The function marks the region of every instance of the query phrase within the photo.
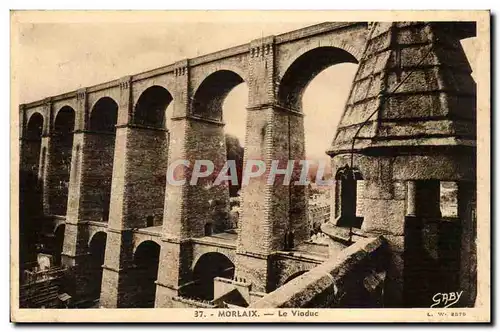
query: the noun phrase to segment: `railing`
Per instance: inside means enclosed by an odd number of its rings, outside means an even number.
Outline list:
[[[24,273],[24,283],[27,284],[31,284],[48,280],[53,279],[59,278],[63,276],[65,271],[66,271],[66,268],[58,267],[59,268],[54,268],[46,270],[33,271],[25,270]]]
[[[216,306],[210,301],[198,299],[190,298],[183,296],[176,296],[172,298],[174,302],[177,302],[181,303],[186,306],[194,308],[216,308]]]

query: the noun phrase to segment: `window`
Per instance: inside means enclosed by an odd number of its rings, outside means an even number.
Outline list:
[[[154,217],[152,216],[147,216],[146,221],[146,227],[150,227],[154,226]]]
[[[206,223],[204,229],[205,236],[211,236],[212,234],[212,223]]]
[[[440,180],[422,180],[420,181],[416,181],[416,212],[418,217],[441,218],[440,203]]]
[[[336,225],[340,227],[349,227],[360,228],[364,217],[357,216],[357,212],[361,212],[361,206],[358,210],[358,182],[362,180],[362,176],[360,172],[357,168],[352,168],[346,165],[338,170],[335,177],[336,181]],[[359,184],[360,189],[364,188],[363,184]]]

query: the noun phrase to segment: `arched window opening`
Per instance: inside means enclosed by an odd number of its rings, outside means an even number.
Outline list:
[[[352,168],[346,165],[346,166],[339,168],[335,176],[336,184],[336,225],[339,227],[360,228],[363,221],[363,217],[357,215],[358,207],[357,208],[358,196],[358,186],[357,182],[363,179],[360,171],[356,168]]]

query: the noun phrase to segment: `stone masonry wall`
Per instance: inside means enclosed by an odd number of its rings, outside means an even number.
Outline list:
[[[115,141],[115,135],[109,134],[103,134],[83,133],[83,141],[80,148],[83,152],[82,158],[83,158],[82,164],[80,186],[80,216],[81,220],[86,220],[101,221],[108,220],[111,198],[111,186]]]
[[[164,152],[167,148],[167,133],[163,130],[156,130],[152,129],[131,127],[127,129],[127,173],[128,175],[125,193],[128,204],[134,204],[128,210],[128,227],[133,227],[141,228],[146,226],[148,216],[152,216],[154,225],[161,225],[163,221],[163,215],[166,175],[166,164]]]
[[[189,212],[186,220],[189,230],[190,236],[195,237],[204,236],[205,223],[209,222],[212,223],[212,227],[215,232],[219,232],[227,228],[229,224],[229,188],[227,184],[223,185],[212,185],[226,161],[226,150],[224,134],[224,128],[220,124],[194,120],[190,122],[189,133],[186,139],[185,145],[187,160],[191,162],[190,170],[193,170],[196,160],[208,160],[213,162],[215,167],[214,171],[210,176],[198,179],[197,184],[187,186],[187,196],[185,197]],[[191,179],[190,173],[185,181],[189,182]]]

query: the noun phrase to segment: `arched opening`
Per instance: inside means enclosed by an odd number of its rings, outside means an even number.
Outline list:
[[[332,179],[330,158],[326,154],[343,112],[357,68],[357,59],[350,53],[342,49],[334,47],[319,47],[306,52],[297,58],[285,72],[279,84],[278,97],[279,103],[286,108],[304,114],[303,119],[296,116],[289,116],[289,133],[291,142],[290,151],[290,159],[299,160],[307,159],[309,166],[308,179],[310,183],[309,187],[290,185],[290,204],[291,208],[288,229],[294,230],[297,244],[311,235],[307,229],[313,229],[315,225],[323,223],[325,218],[311,210],[329,209],[332,189],[315,180],[328,180]],[[304,197],[306,201],[305,211],[301,211],[303,205]],[[306,222],[307,230],[303,227]],[[317,220],[311,217],[316,216]]]
[[[152,241],[145,241],[139,245],[134,254],[134,263],[135,267],[132,273],[135,281],[136,289],[136,297],[134,303],[134,307],[141,308],[153,308],[155,302],[156,284],[159,262],[160,246],[156,243]]]
[[[248,87],[241,76],[232,71],[226,70],[219,70],[206,77],[195,92],[192,104],[192,112],[194,117],[200,118],[209,121],[200,121],[194,124],[197,130],[203,133],[203,143],[199,145],[198,158],[212,161],[215,169],[211,176],[198,180],[199,187],[203,194],[204,199],[202,203],[205,207],[206,214],[204,219],[212,222],[213,232],[217,233],[233,227],[230,217],[231,209],[229,199],[239,200],[241,184],[243,163],[243,149],[246,125],[246,109],[248,97]],[[210,186],[220,174],[222,181],[216,182],[218,185]],[[203,236],[204,232],[203,225],[200,224],[199,235]],[[227,178],[236,180],[227,180]]]
[[[194,115],[202,118],[221,121],[223,118],[222,106],[226,97],[231,90],[238,85],[244,82],[242,78],[237,74],[228,70],[220,70],[208,76],[201,84],[197,90],[194,97],[192,106]]]
[[[294,110],[302,110],[302,98],[306,89],[313,79],[321,72],[331,66],[342,63],[348,63],[357,64],[358,62],[354,56],[348,52],[339,48],[331,47],[319,47],[305,53],[295,60],[285,73],[279,85],[278,99],[281,105]],[[352,81],[345,82],[349,87]]]
[[[59,110],[56,116],[54,126],[54,131],[52,137],[50,158],[51,156],[51,169],[49,178],[50,202],[50,210],[52,214],[59,215],[66,215],[71,164],[73,138],[73,134],[75,123],[75,112],[70,106],[65,106]]]
[[[64,239],[65,231],[65,226],[66,225],[62,224],[57,227],[55,231],[54,244],[52,250],[52,251],[54,266],[60,266],[61,264],[61,255],[63,248]]]
[[[38,176],[38,172],[40,160],[41,141],[43,130],[44,121],[43,116],[39,113],[34,113],[29,119],[27,124],[26,131],[26,135],[23,139],[24,143],[24,169],[32,173],[36,177]]]
[[[234,269],[235,267],[231,260],[223,254],[215,252],[211,252],[202,255],[195,264],[193,271],[193,278],[194,284],[192,291],[191,297],[209,301],[214,299],[214,284],[213,279],[216,277],[222,277],[228,279],[233,279],[234,275]]]
[[[151,86],[144,91],[139,98],[135,107],[134,118],[134,123],[140,125],[158,128],[166,128],[166,110],[170,103],[173,99],[170,93],[164,88],[160,86]]]
[[[42,187],[38,176],[40,159],[41,141],[43,130],[43,116],[38,113],[34,113],[29,119],[26,127],[25,136],[22,141],[22,157],[19,178],[19,229],[20,251],[20,266],[22,271],[23,263],[36,261],[37,250],[36,245],[39,240],[39,236],[41,229],[41,224],[34,219],[42,213]]]
[[[282,285],[284,285],[293,280],[299,277],[309,271],[305,270],[302,270],[302,271],[295,272],[295,273],[291,275],[284,281]]]
[[[89,292],[88,292],[90,300],[95,300],[99,299],[101,290],[102,277],[103,271],[102,266],[104,262],[107,234],[104,232],[97,232],[92,238],[89,244],[89,262],[88,266],[89,286]]]
[[[103,97],[97,101],[92,109],[90,117],[90,122],[89,127],[91,131],[94,131],[112,134],[116,132],[116,128],[118,105],[112,98],[108,97]]]
[[[109,218],[109,212],[114,155],[116,126],[118,110],[118,105],[114,100],[108,97],[103,97],[96,102],[91,111],[89,125],[90,132],[86,138],[87,142],[85,152],[86,170],[93,170],[88,172],[85,177],[86,185],[88,189],[85,194],[89,196],[85,201],[86,206],[85,213],[89,213],[85,217],[90,220],[99,221],[107,221]]]
[[[131,199],[141,203],[135,206],[132,212],[134,219],[138,222],[133,226],[140,228],[162,225],[165,199],[166,176],[168,156],[169,133],[167,129],[167,118],[172,115],[167,113],[173,97],[165,88],[156,85],[147,88],[139,97],[134,108],[133,125],[128,131],[129,139],[134,145],[134,149],[128,150],[131,155],[128,166],[134,174],[137,174],[137,179],[129,183],[132,196]]]
[[[358,205],[360,201],[359,197],[361,193],[358,190],[364,187],[358,185],[358,181],[363,181],[363,177],[360,171],[356,168],[352,168],[346,165],[347,166],[339,168],[335,176],[336,185],[335,186],[335,211],[336,225],[340,227],[353,228],[360,228],[363,221],[363,216],[359,215],[360,209]]]

